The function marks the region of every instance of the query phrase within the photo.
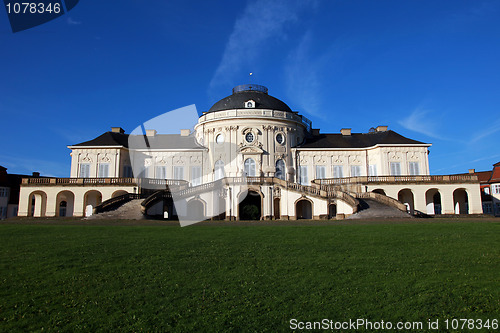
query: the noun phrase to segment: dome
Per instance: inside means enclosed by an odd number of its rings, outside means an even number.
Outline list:
[[[255,103],[250,108],[277,110],[282,111],[293,112],[288,105],[282,101],[267,94],[267,87],[256,85],[246,84],[248,85],[240,85],[233,88],[233,94],[218,101],[210,108],[208,112],[223,111],[221,110],[240,109],[247,108],[245,102],[252,101]]]

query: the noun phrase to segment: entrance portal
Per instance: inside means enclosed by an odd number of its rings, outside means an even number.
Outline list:
[[[246,198],[238,205],[239,211],[239,220],[259,220],[261,217],[261,198],[260,194],[254,191],[248,191]]]

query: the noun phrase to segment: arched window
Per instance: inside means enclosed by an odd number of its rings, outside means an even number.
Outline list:
[[[285,180],[286,176],[285,164],[283,160],[282,159],[278,159],[276,163],[276,168],[275,177],[280,179]]]
[[[251,158],[247,158],[244,163],[244,167],[245,175],[251,177],[255,177],[256,175],[256,165],[255,161]]]
[[[217,160],[215,163],[215,165],[214,170],[215,170],[214,174],[215,178],[214,180],[218,180],[224,178],[224,162],[221,160]]]

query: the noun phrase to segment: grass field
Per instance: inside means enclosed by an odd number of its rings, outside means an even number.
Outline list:
[[[227,331],[248,331],[265,332],[290,331],[290,320],[317,321],[326,318],[336,321],[363,318],[373,321],[421,321],[465,318],[500,319],[500,220],[485,220],[481,222],[424,220],[420,223],[379,223],[371,225],[305,225],[223,226],[201,225],[183,228],[171,226],[124,226],[42,225],[0,224],[0,331],[171,331],[186,332]],[[439,332],[448,331],[441,326]]]

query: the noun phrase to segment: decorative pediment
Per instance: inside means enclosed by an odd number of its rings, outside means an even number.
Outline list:
[[[261,147],[256,146],[245,146],[240,148],[240,153],[247,154],[261,154],[265,152],[260,148]]]

